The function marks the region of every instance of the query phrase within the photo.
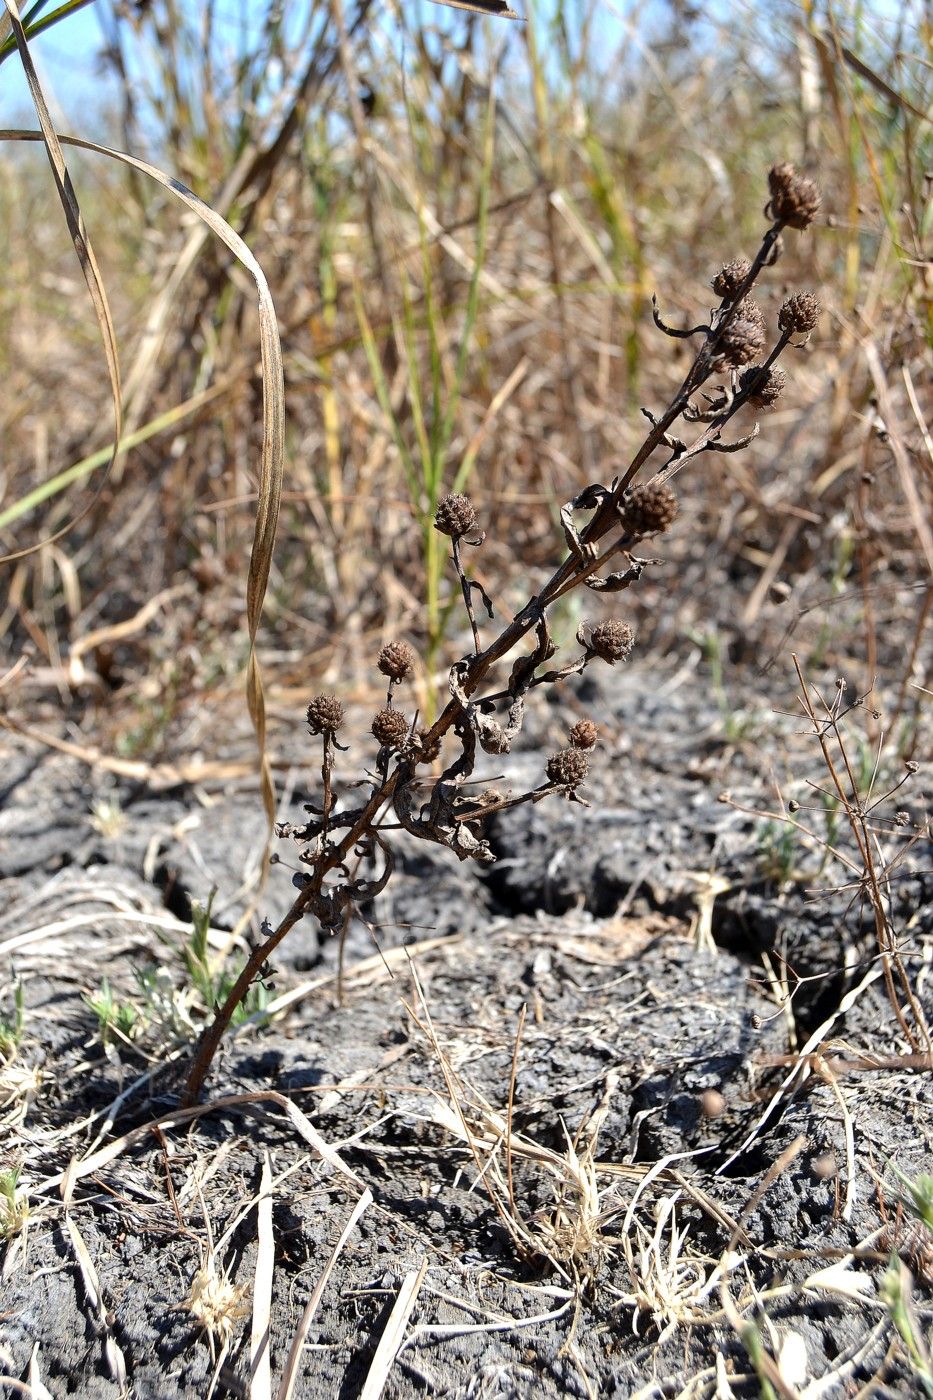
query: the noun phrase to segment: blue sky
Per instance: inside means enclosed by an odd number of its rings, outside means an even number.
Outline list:
[[[31,48],[47,96],[54,96],[60,110],[71,125],[80,113],[86,116],[91,95],[101,85],[95,56],[104,43],[95,4],[91,4],[34,39]],[[20,125],[35,126],[31,103],[18,58],[12,55],[0,67],[0,124],[5,126]]]

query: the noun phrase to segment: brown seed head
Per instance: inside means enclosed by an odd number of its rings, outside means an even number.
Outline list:
[[[742,372],[740,379],[740,393],[752,388],[747,401],[755,408],[766,411],[774,407],[781,395],[786,383],[786,374],[778,368],[771,368],[762,373],[762,366],[751,366]]]
[[[394,641],[385,645],[380,651],[377,664],[380,671],[393,682],[400,682],[410,675],[414,667],[416,658],[413,650],[405,641]]]
[[[772,167],[768,179],[771,198],[767,207],[768,214],[777,222],[801,230],[807,228],[813,221],[821,206],[821,194],[816,184],[810,179],[797,173],[793,165],[781,162]]]
[[[781,331],[794,334],[807,334],[813,330],[817,323],[822,309],[819,300],[810,293],[803,292],[794,294],[786,298],[780,309],[778,320]]]
[[[592,720],[585,718],[576,723],[571,729],[569,734],[570,744],[574,749],[587,750],[592,749],[598,741],[599,733],[597,726]]]
[[[589,642],[590,650],[609,664],[626,659],[631,652],[635,635],[631,625],[618,619],[611,619],[602,622],[592,629]]]
[[[745,257],[739,257],[725,264],[711,281],[711,286],[715,294],[724,299],[732,299],[747,277],[751,270],[751,263]]]
[[[342,705],[335,695],[322,694],[315,697],[308,706],[306,717],[310,732],[314,735],[322,734],[333,735],[342,725],[344,717]]]
[[[391,707],[385,707],[374,716],[370,730],[381,746],[391,748],[397,748],[403,744],[408,734],[409,726],[405,716],[398,710]]]
[[[762,318],[761,322],[743,317],[736,317],[724,330],[718,344],[718,354],[731,366],[740,367],[754,360],[765,346],[765,332]]]
[[[766,324],[764,315],[758,303],[751,298],[744,298],[737,308],[736,319],[744,319],[749,321],[765,330]]]
[[[585,780],[588,772],[588,760],[585,753],[577,748],[567,748],[549,757],[546,770],[548,779],[555,785],[574,789]]]
[[[648,482],[630,487],[623,499],[623,512],[625,528],[631,533],[640,537],[664,532],[668,529],[677,515],[678,507],[677,499],[670,487],[663,483]]]
[[[468,496],[461,494],[449,494],[441,500],[436,510],[434,522],[437,530],[453,538],[458,538],[466,534],[475,527],[476,519],[474,508]]]

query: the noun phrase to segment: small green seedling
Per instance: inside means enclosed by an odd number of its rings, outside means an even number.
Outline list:
[[[12,1020],[0,1019],[0,1059],[7,1062],[14,1057],[22,1039],[24,1024],[24,994],[22,982],[17,981],[14,992],[14,1008]]]
[[[911,1274],[896,1255],[892,1255],[890,1263],[881,1285],[881,1297],[887,1308],[894,1328],[904,1345],[908,1361],[918,1385],[918,1393],[922,1390],[929,1400],[933,1400],[933,1368],[931,1364],[929,1347],[923,1337],[917,1315],[911,1304]]]
[[[192,984],[210,1014],[225,1002],[239,975],[240,966],[230,969],[212,966],[209,954],[208,936],[211,924],[211,908],[216,891],[212,891],[205,906],[193,901],[191,936],[183,951],[185,964]],[[258,1013],[263,1013],[271,998],[269,990],[262,980],[257,980],[251,986],[245,999],[237,1008],[231,1022],[238,1026]]]
[[[100,992],[95,996],[84,996],[85,1002],[97,1018],[102,1041],[106,1047],[114,1033],[123,1038],[131,1039],[137,1020],[137,1011],[130,1003],[119,1003],[114,996],[108,980],[105,976],[102,980]]]
[[[0,1239],[8,1241],[18,1234],[25,1230],[30,1213],[28,1203],[27,1193],[19,1188],[20,1172],[18,1168],[0,1172]]]

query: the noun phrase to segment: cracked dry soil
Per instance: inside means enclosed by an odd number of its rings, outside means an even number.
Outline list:
[[[912,1269],[916,1325],[930,1332],[933,1242],[899,1205],[896,1174],[929,1171],[933,1122],[930,1073],[916,1070],[887,997],[870,926],[847,890],[808,898],[814,878],[777,884],[764,859],[761,822],[715,800],[726,780],[746,807],[772,802],[772,769],[801,773],[800,740],[764,716],[755,742],[726,753],[716,717],[690,689],[646,691],[635,674],[589,699],[607,730],[606,761],[590,787],[591,808],[549,803],[515,809],[492,832],[498,862],[485,874],[429,850],[403,847],[400,873],[369,917],[383,952],[362,922],[350,929],[342,1006],[336,999],[336,950],[300,927],[280,950],[273,995],[291,1000],[269,1027],[244,1029],[224,1044],[199,1115],[173,1120],[185,1047],[101,1040],[86,1000],[107,977],[118,998],[139,993],[133,971],[157,963],[181,986],[179,916],[217,885],[213,922],[217,932],[235,927],[264,833],[254,792],[235,791],[208,807],[189,789],[159,793],[106,783],[71,761],[24,745],[7,756],[0,913],[4,982],[24,986],[25,1031],[5,1084],[3,1156],[28,1194],[29,1225],[6,1244],[0,1306],[0,1368],[38,1395],[152,1399],[250,1395],[250,1337],[257,1265],[262,1171],[269,1171],[273,1268],[268,1348],[275,1394],[298,1324],[323,1278],[294,1379],[296,1397],[402,1396],[758,1396],[763,1385],[729,1315],[738,1306],[789,1394],[821,1395],[918,1393],[879,1289],[893,1251]],[[892,910],[919,998],[930,1016],[933,892],[929,844],[916,843],[903,863]],[[190,1305],[199,1269],[229,1280],[228,1333],[209,1334]],[[386,1371],[379,1348],[407,1280],[415,1296]],[[515,760],[531,770],[559,722],[555,710]],[[273,918],[291,898],[286,873],[275,870],[261,910]],[[123,822],[102,832],[100,800],[117,796]],[[621,721],[638,700],[643,748]],[[340,1238],[364,1189],[372,1196],[343,1243]],[[490,1197],[505,1182],[512,1227]]]

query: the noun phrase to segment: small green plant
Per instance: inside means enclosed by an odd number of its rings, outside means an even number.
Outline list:
[[[781,888],[789,884],[794,878],[797,853],[797,833],[793,827],[776,821],[769,820],[762,823],[757,829],[757,857],[759,867],[765,879]]]
[[[16,1168],[0,1172],[0,1239],[7,1241],[25,1230],[30,1213],[27,1193],[19,1188],[20,1170]]]
[[[185,966],[193,987],[208,1013],[212,1014],[225,1002],[241,971],[239,967],[228,969],[213,965],[210,957],[208,937],[211,924],[211,909],[216,891],[212,891],[205,905],[193,901],[191,934],[183,952]],[[260,979],[252,984],[246,997],[237,1009],[232,1024],[239,1025],[254,1016],[263,1013],[271,998],[269,988],[264,980]]]
[[[725,684],[722,645],[719,634],[714,631],[704,633],[689,629],[688,636],[699,648],[709,668],[713,693],[723,726],[723,733],[728,744],[737,743],[748,737],[754,726],[754,715],[747,711],[735,708]]]
[[[888,1163],[902,1187],[898,1194],[903,1205],[919,1220],[932,1231],[933,1229],[933,1175],[921,1174],[912,1180],[892,1162]]]
[[[930,1358],[930,1348],[922,1333],[917,1315],[911,1304],[911,1286],[912,1280],[910,1270],[893,1254],[890,1263],[881,1285],[881,1297],[887,1308],[894,1328],[903,1343],[913,1375],[928,1400],[933,1400],[933,1369]]]
[[[12,1020],[0,1019],[0,1060],[9,1061],[14,1057],[22,1039],[24,1024],[24,994],[22,982],[16,981],[14,995],[14,1004]]]
[[[137,1010],[132,1004],[119,1002],[114,995],[106,975],[102,980],[100,991],[95,996],[84,996],[85,1002],[97,1018],[101,1039],[105,1047],[109,1045],[114,1034],[126,1040],[131,1038],[137,1025]]]

